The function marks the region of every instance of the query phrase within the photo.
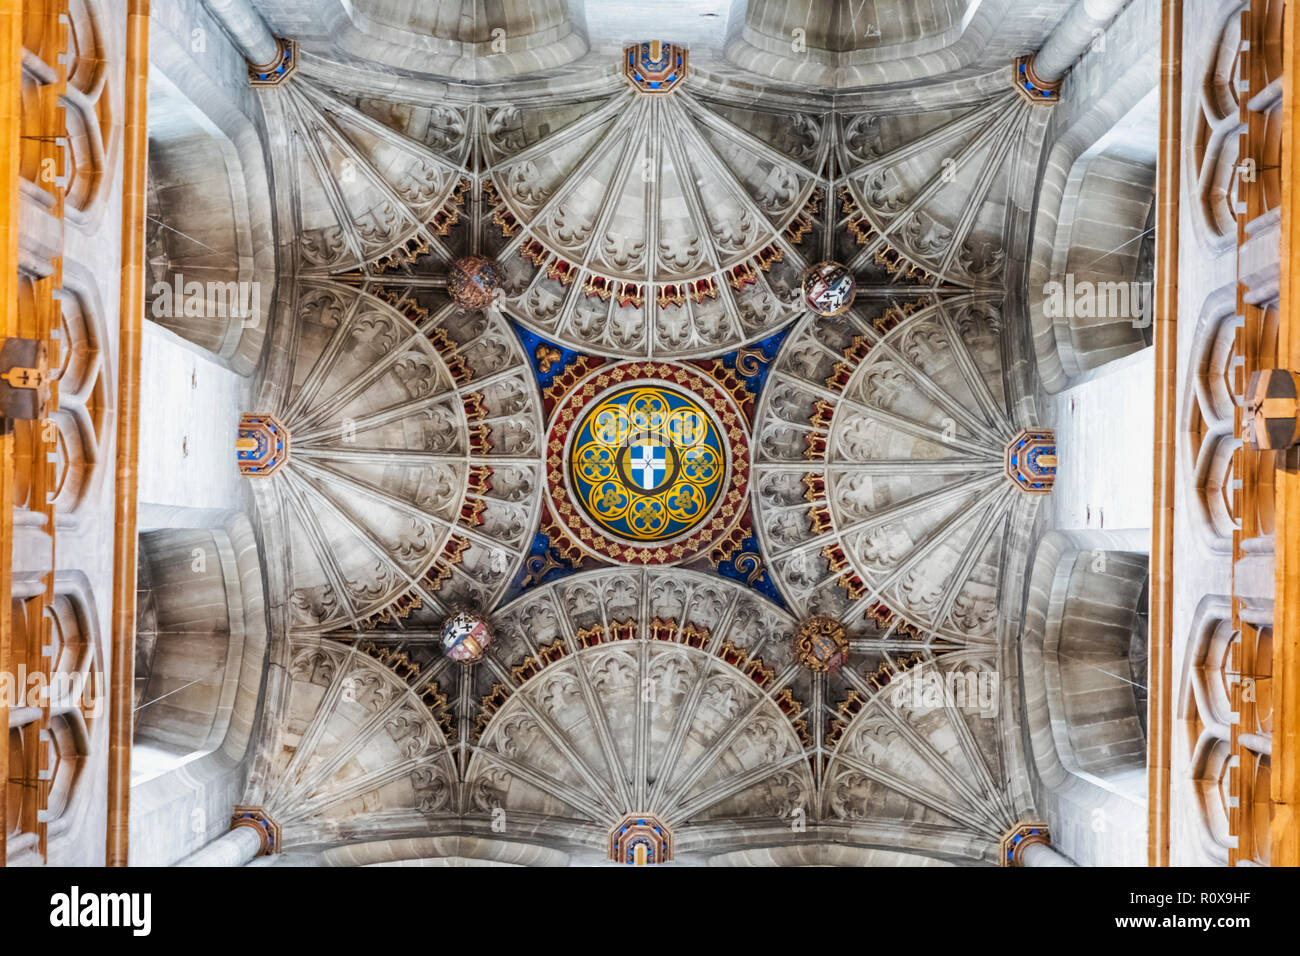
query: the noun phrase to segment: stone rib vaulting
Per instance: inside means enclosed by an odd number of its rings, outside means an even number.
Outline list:
[[[8,60],[0,127],[9,236],[0,383],[4,465],[0,712],[8,717],[0,861],[25,865],[653,865],[1049,866],[1296,864],[1294,567],[1298,367],[1289,318],[1290,35],[1280,2],[1205,0],[767,0],[659,5],[444,0],[27,0],[0,20]]]

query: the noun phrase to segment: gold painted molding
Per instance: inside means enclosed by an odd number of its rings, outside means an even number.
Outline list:
[[[13,2],[0,9],[0,57],[6,65],[0,79],[0,207],[3,211],[4,260],[0,277],[0,338],[18,335],[17,294],[19,191],[19,163],[22,2]],[[0,438],[0,672],[11,672],[10,643],[12,628],[12,557],[15,462],[14,435],[4,433]],[[0,867],[6,863],[6,835],[9,829],[7,799],[0,799]],[[9,733],[0,733],[0,767],[9,768]],[[0,727],[8,728],[8,708],[4,698],[0,696]]]
[[[1180,185],[1182,92],[1181,63],[1183,29],[1182,0],[1163,0],[1160,81],[1160,117],[1157,183],[1157,254],[1154,331],[1155,352],[1153,506],[1150,569],[1148,760],[1148,865],[1168,866],[1170,862],[1170,776],[1172,737],[1172,633],[1175,494],[1175,445],[1177,437],[1177,324],[1179,248],[1178,238]]]
[[[130,768],[132,724],[137,543],[138,429],[140,378],[140,348],[144,302],[144,231],[146,219],[147,161],[147,99],[149,0],[128,0],[126,35],[121,278],[119,320],[119,380],[116,463],[112,626],[106,858],[106,866],[128,865]]]
[[[1270,863],[1274,866],[1300,866],[1300,731],[1300,473],[1277,470],[1275,477],[1275,572],[1273,654],[1273,695],[1274,715],[1270,777],[1273,808],[1270,837]],[[1280,298],[1278,332],[1278,364],[1285,368],[1300,369],[1300,323],[1293,321],[1297,291],[1295,280],[1296,257],[1300,252],[1300,235],[1295,218],[1296,173],[1300,168],[1300,138],[1297,134],[1295,80],[1300,74],[1300,28],[1295,4],[1288,4],[1285,13],[1283,44],[1282,152],[1280,263]]]

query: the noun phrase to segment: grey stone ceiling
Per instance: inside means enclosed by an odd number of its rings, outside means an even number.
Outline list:
[[[258,2],[274,31],[299,39],[307,55],[289,83],[259,93],[272,131],[281,268],[278,320],[259,398],[294,434],[290,465],[257,489],[269,548],[286,566],[289,677],[264,733],[250,796],[280,820],[291,848],[488,833],[499,809],[534,841],[594,853],[621,814],[655,810],[671,823],[685,855],[787,844],[794,810],[818,840],[986,863],[1028,804],[1018,773],[1015,700],[1001,683],[1004,580],[1019,581],[1013,543],[1035,514],[1002,474],[1004,444],[1033,420],[1016,308],[1031,183],[1043,118],[1012,91],[1001,45],[942,53],[947,27],[998,7],[937,4],[864,45],[831,44],[817,86],[869,87],[917,69],[908,88],[859,92],[842,101],[800,83],[781,57],[746,61],[760,33],[785,29],[784,3],[711,11],[684,3],[665,21],[700,43],[700,69],[677,94],[640,97],[617,74],[617,38],[644,25],[604,4],[490,4],[488,25],[444,4],[361,2]],[[702,566],[631,569],[587,555],[574,575],[518,584],[543,519],[545,394],[516,326],[544,341],[593,358],[713,361],[787,330],[751,415],[753,550],[779,601]],[[831,257],[851,264],[862,287],[856,307],[837,321],[817,318],[797,304],[803,266]],[[463,605],[491,615],[499,637],[472,670],[437,655],[430,637],[450,610]],[[450,303],[445,286],[450,261],[473,251],[498,258],[506,277],[503,297],[482,314]],[[840,620],[851,642],[848,663],[832,674],[810,672],[794,658],[793,633],[812,614]],[[1061,4],[1018,5],[1007,48],[1042,37]],[[519,49],[505,61],[484,56],[498,14]],[[592,292],[595,282],[640,288],[640,303]],[[952,696],[953,681],[987,689],[977,706]],[[931,49],[886,58],[889,44]],[[631,620],[633,637],[604,639]],[[442,86],[446,77],[494,82]],[[757,98],[771,80],[786,90]],[[394,69],[425,75],[394,82]]]

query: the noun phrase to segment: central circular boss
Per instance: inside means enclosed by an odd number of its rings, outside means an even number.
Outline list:
[[[569,471],[575,497],[588,518],[607,533],[631,542],[671,540],[692,531],[710,514],[722,488],[727,471],[725,447],[713,417],[691,397],[659,385],[649,383],[631,386],[607,395],[584,411],[569,443]]]
[[[683,363],[647,360],[579,367],[555,380],[546,394],[552,404],[547,427],[546,456],[547,513],[541,524],[551,543],[572,559],[577,549],[599,558],[632,565],[669,565],[688,561],[707,552],[713,561],[723,561],[739,546],[744,535],[749,479],[749,435],[742,403],[746,387],[725,368],[711,370]]]

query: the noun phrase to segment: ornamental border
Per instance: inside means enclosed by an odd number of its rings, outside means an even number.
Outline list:
[[[576,544],[595,557],[633,565],[674,565],[702,554],[744,517],[749,488],[749,438],[743,411],[737,407],[729,394],[703,370],[674,362],[646,360],[599,367],[571,387],[554,410],[547,432],[546,464],[547,508]],[[564,463],[565,440],[576,419],[599,392],[623,383],[645,382],[650,385],[656,380],[685,389],[716,415],[729,450],[729,478],[711,518],[686,537],[671,543],[656,542],[641,544],[616,539],[593,527],[572,499]]]
[[[693,407],[707,420],[711,432],[717,443],[716,453],[720,459],[718,473],[708,484],[715,485],[712,504],[694,517],[694,521],[681,521],[685,526],[668,537],[658,536],[636,539],[645,543],[656,542],[664,544],[688,537],[692,530],[707,523],[707,519],[717,508],[723,491],[727,486],[726,478],[730,470],[726,457],[728,453],[725,427],[718,422],[716,412],[698,399],[693,391],[689,393],[653,383],[631,383],[602,391],[602,397],[584,405],[576,419],[568,455],[567,485],[572,496],[589,522],[601,528],[602,524],[585,499],[578,485],[582,482],[593,488],[600,483],[577,478],[574,473],[574,459],[578,438],[593,412],[605,407],[620,395],[657,390],[671,395]],[[665,494],[670,488],[666,486],[655,494]],[[603,533],[610,534],[611,530],[606,526]],[[598,443],[594,437],[587,443]]]
[[[835,538],[820,550],[835,575],[835,583],[855,604],[874,584],[874,579],[863,576],[857,563],[849,557],[839,520],[831,507],[830,489],[832,470],[839,462],[831,462],[831,438],[854,376],[865,366],[879,361],[878,349],[885,344],[897,350],[905,330],[940,313],[933,304],[914,309],[890,307],[872,323],[879,338],[873,342],[863,335],[855,335],[823,383],[804,379],[802,385],[834,392],[834,398],[817,398],[808,415],[809,430],[805,435],[804,457],[808,470],[801,474],[811,533],[816,537],[833,530]],[[878,594],[874,603],[863,611],[862,620],[875,621],[882,628],[893,627],[934,646],[935,641],[952,646],[968,646],[975,639],[954,629],[946,630],[942,621],[931,625],[889,596],[892,587]],[[783,597],[787,597],[784,579],[777,578],[774,565],[767,564],[772,583]],[[956,302],[980,302],[976,294],[964,293]],[[759,469],[766,469],[779,462],[759,462]],[[793,338],[803,326],[796,325],[787,341]],[[766,535],[759,535],[759,541],[766,543]],[[755,516],[755,534],[759,524]]]

